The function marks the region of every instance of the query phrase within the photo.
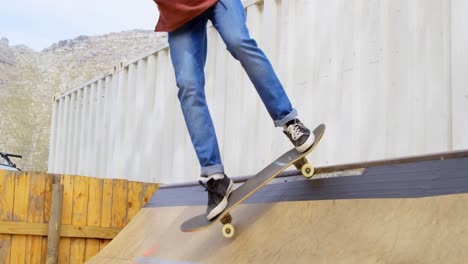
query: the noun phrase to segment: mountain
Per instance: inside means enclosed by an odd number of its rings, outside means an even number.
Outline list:
[[[121,61],[126,61],[150,52],[168,41],[165,34],[141,30],[133,30],[98,36],[79,36],[74,39],[61,41],[40,52],[35,51],[23,45],[10,46],[7,38],[0,38],[0,151],[23,155],[23,160],[13,160],[22,170],[47,171],[48,151],[50,135],[51,116],[53,99],[54,95],[76,87],[110,70],[113,66]]]

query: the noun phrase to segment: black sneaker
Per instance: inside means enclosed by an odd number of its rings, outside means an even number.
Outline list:
[[[295,147],[298,152],[302,153],[311,147],[315,140],[314,134],[298,119],[296,119],[289,122],[285,125],[283,130],[284,134],[288,137]]]
[[[208,192],[207,219],[210,221],[223,212],[223,210],[227,207],[228,203],[228,198],[232,191],[233,181],[228,177],[224,175],[224,178],[217,180],[213,179],[209,179],[205,184],[201,181],[199,181],[201,185],[205,187]]]

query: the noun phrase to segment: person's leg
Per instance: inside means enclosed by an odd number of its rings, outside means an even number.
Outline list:
[[[240,62],[256,89],[272,119],[273,119],[275,126],[283,127],[285,133],[299,152],[303,152],[309,148],[314,142],[314,136],[297,118],[297,112],[293,107],[269,60],[258,46],[255,40],[250,37],[246,24],[246,15],[242,4],[240,0],[221,0],[214,6],[213,13],[210,14],[210,19],[225,43],[229,52]]]
[[[245,11],[240,0],[220,0],[216,5],[210,18],[226,45],[228,50],[241,64],[255,87],[271,117],[274,121],[276,126],[283,126],[289,121],[293,120],[297,115],[296,111],[292,106],[284,90],[282,85],[276,75],[271,64],[261,49],[259,49],[255,40],[251,38],[245,23],[246,21]]]
[[[168,39],[171,57],[175,73],[178,89],[178,96],[188,131],[190,136],[201,167],[201,176],[205,176],[220,173],[224,173],[216,135],[211,116],[206,101],[204,85],[205,86],[204,68],[207,54],[207,34],[206,29],[207,19],[206,12],[180,28],[168,34]]]
[[[215,131],[212,120],[206,101],[205,92],[204,88],[205,84],[204,70],[207,53],[207,37],[206,26],[208,17],[207,16],[212,10],[211,8],[204,13],[175,31],[169,33],[168,38],[171,57],[176,77],[176,82],[179,89],[178,96],[186,123],[193,145],[201,166],[201,174],[199,180],[200,184],[204,186],[208,192],[207,218],[211,220],[222,212],[228,204],[227,200],[232,190],[233,182],[231,179],[225,176]]]

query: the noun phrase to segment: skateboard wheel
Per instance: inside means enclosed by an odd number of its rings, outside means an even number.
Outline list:
[[[234,233],[235,233],[235,229],[234,229],[233,225],[229,224],[225,224],[223,227],[222,232],[224,237],[229,238],[233,237]]]
[[[304,164],[301,169],[301,171],[304,177],[309,178],[313,176],[314,172],[314,167],[312,165],[308,164]]]

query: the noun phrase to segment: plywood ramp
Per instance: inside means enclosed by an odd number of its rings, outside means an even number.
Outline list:
[[[384,199],[362,199],[246,204],[240,206],[232,213],[236,230],[234,239],[226,239],[221,235],[221,224],[196,233],[184,233],[179,230],[180,223],[203,210],[203,206],[187,206],[143,208],[126,228],[105,248],[87,263],[176,263],[180,262],[199,263],[463,263],[468,257],[468,193],[420,198]]]

